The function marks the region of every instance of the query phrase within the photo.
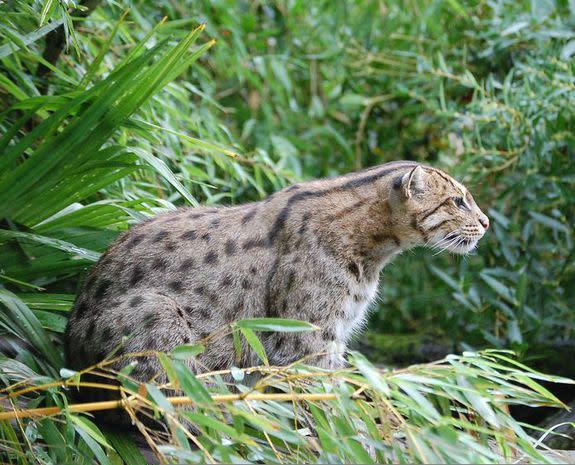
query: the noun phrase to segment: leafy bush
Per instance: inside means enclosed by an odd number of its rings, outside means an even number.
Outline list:
[[[14,426],[4,420],[2,431],[6,456],[23,464],[34,455],[44,463],[79,463],[86,457],[95,457],[100,464],[114,463],[120,457],[128,463],[142,463],[144,458],[125,435],[105,428],[103,434],[92,421],[79,413],[123,406],[153,451],[163,463],[241,463],[245,462],[282,463],[287,462],[328,463],[495,463],[529,459],[538,463],[556,463],[562,455],[538,452],[536,442],[509,414],[509,406],[517,403],[535,406],[561,406],[560,402],[537,381],[570,382],[537,373],[514,361],[504,352],[490,351],[453,356],[433,364],[392,371],[379,371],[359,353],[350,354],[351,368],[337,372],[322,371],[297,364],[287,367],[262,366],[242,370],[238,368],[194,376],[181,361],[201,351],[202,346],[180,346],[170,354],[156,354],[169,377],[171,386],[183,390],[184,397],[167,397],[163,385],[137,383],[128,375],[136,362],[121,373],[123,400],[67,406],[60,385],[72,390],[82,386],[105,386],[106,379],[118,374],[108,366],[115,360],[109,360],[65,380],[30,376],[28,367],[13,361],[3,363],[9,380],[26,380],[26,388],[21,382],[11,386],[10,401],[16,402],[32,390],[54,407],[20,411],[20,422],[25,416],[44,415],[41,419],[28,422],[23,434],[26,442],[13,441],[19,436]],[[165,419],[166,431],[151,430],[140,421],[142,416]],[[82,382],[87,371],[102,379],[98,384]],[[243,383],[255,374],[261,378],[253,386]],[[242,328],[262,328],[244,319]],[[15,414],[0,412],[0,421]],[[175,409],[174,405],[189,405],[184,409]]]
[[[432,122],[443,128],[435,132],[437,155],[477,193],[491,216],[493,228],[488,240],[480,246],[480,257],[452,263],[450,273],[427,257],[421,261],[439,280],[412,282],[412,294],[430,296],[425,305],[401,302],[403,314],[416,321],[439,321],[446,332],[461,331],[461,341],[475,345],[506,346],[523,351],[534,345],[533,356],[542,345],[573,340],[573,309],[574,293],[573,241],[574,195],[573,130],[574,72],[573,61],[564,61],[573,51],[573,34],[568,27],[573,20],[573,12],[549,2],[532,3],[531,10],[519,2],[496,2],[492,7],[496,16],[487,15],[483,6],[472,19],[476,27],[466,35],[462,49],[470,51],[462,58],[438,54],[433,58],[420,57],[419,88],[402,84],[407,92],[422,103]],[[399,270],[393,276],[399,280],[410,279]],[[453,299],[445,306],[445,294],[451,294]],[[390,292],[395,299],[401,287]],[[396,316],[389,311],[387,323]]]

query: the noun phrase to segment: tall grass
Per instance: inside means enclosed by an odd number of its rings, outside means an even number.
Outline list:
[[[30,378],[11,387],[7,399],[15,403],[33,393],[56,407],[20,411],[19,426],[31,413],[35,414],[21,433],[26,441],[11,441],[19,436],[17,427],[3,420],[4,453],[16,463],[27,463],[32,450],[41,450],[45,463],[77,463],[94,458],[100,463],[112,463],[120,458],[127,463],[140,463],[143,459],[126,437],[112,430],[99,430],[82,412],[91,412],[105,408],[122,407],[132,418],[135,426],[160,461],[168,463],[240,463],[247,462],[280,463],[421,463],[508,463],[513,460],[555,463],[562,460],[561,454],[537,450],[535,440],[509,414],[509,406],[517,403],[535,406],[561,406],[560,402],[538,382],[572,382],[541,374],[513,361],[508,353],[493,351],[452,356],[432,364],[391,371],[378,370],[359,353],[350,354],[350,368],[336,372],[314,369],[298,363],[288,367],[261,366],[242,370],[237,368],[193,376],[181,361],[201,351],[200,346],[180,346],[170,354],[156,354],[170,379],[170,385],[138,384],[129,375],[132,365],[119,374],[107,367],[115,360],[108,360],[82,373],[64,373],[69,379]],[[84,386],[94,386],[94,377],[86,384],[82,376],[89,372],[105,382],[107,376],[119,376],[123,401],[68,405],[62,395],[62,389],[71,390]],[[164,431],[149,428],[140,421],[145,416],[163,419],[167,425]],[[182,389],[185,397],[168,397],[164,390],[169,387]],[[255,385],[244,382],[255,374],[260,378]],[[15,417],[15,412],[0,413],[0,418]],[[16,380],[19,367],[14,367],[11,378]]]

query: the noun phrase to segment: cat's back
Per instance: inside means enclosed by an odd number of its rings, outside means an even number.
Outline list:
[[[88,275],[78,300],[84,299],[94,305],[99,303],[106,305],[123,294],[137,288],[144,290],[163,290],[169,293],[177,293],[184,290],[184,284],[203,278],[211,280],[210,270],[220,272],[223,266],[237,260],[240,246],[245,237],[252,237],[245,229],[238,227],[255,206],[252,204],[239,207],[181,209],[152,218],[134,226],[114,242],[101,258]],[[196,272],[201,269],[202,275]]]

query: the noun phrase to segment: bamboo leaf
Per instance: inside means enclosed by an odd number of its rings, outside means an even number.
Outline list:
[[[72,422],[78,426],[84,431],[88,433],[90,437],[97,441],[100,444],[108,448],[112,448],[102,433],[94,423],[87,418],[76,415],[70,415],[69,417]]]
[[[240,330],[243,335],[248,343],[256,353],[262,362],[266,365],[270,364],[269,363],[266,355],[264,346],[256,335],[252,330],[248,328],[244,328],[240,327]]]
[[[32,233],[27,233],[18,231],[0,230],[0,240],[15,239],[40,243],[74,255],[74,259],[75,257],[96,262],[100,258],[100,254],[96,252],[79,247],[71,243],[57,239]]]
[[[176,374],[181,388],[188,397],[198,403],[213,403],[212,399],[205,387],[195,376],[188,367],[178,360],[175,360],[173,363]]]
[[[192,358],[204,352],[205,350],[205,346],[198,344],[192,345],[180,345],[171,350],[171,355],[174,359],[183,360],[187,359]]]
[[[251,319],[247,319],[239,320],[236,324],[238,328],[249,329],[253,331],[296,332],[301,332],[314,331],[320,329],[320,328],[306,321],[275,318],[255,318]]]
[[[131,151],[136,154],[149,165],[153,168],[165,179],[187,200],[189,204],[195,207],[199,206],[199,202],[192,196],[176,177],[173,173],[163,161],[149,153],[143,150],[136,148],[132,148]]]
[[[128,433],[110,429],[105,429],[104,431],[105,437],[119,455],[126,465],[140,465],[146,462],[146,460]]]
[[[58,19],[50,22],[42,26],[36,30],[32,32],[23,38],[20,44],[20,48],[23,48],[35,42],[43,37],[55,29],[63,24],[63,19]],[[8,56],[14,53],[19,49],[10,42],[0,46],[0,59]]]

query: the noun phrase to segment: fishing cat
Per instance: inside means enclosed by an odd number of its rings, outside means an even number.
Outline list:
[[[328,368],[340,368],[349,338],[363,326],[370,303],[376,296],[380,271],[399,253],[417,246],[429,246],[459,253],[470,252],[489,227],[489,221],[466,188],[441,170],[407,161],[386,164],[343,176],[292,185],[262,201],[233,207],[180,209],[137,224],[114,243],[90,272],[74,306],[66,332],[66,355],[69,368],[80,369],[102,360],[115,348],[124,353],[152,350],[167,351],[178,345],[209,339],[213,332],[242,318],[274,317],[304,320],[319,326],[321,330],[304,333],[259,333],[271,364],[284,365],[305,357],[307,364]],[[236,360],[232,336],[209,341],[204,353],[189,361],[194,371],[217,370],[237,364],[248,366],[259,364],[257,356],[250,350],[244,350],[240,361]],[[145,382],[161,371],[156,358],[140,360],[132,376]]]

